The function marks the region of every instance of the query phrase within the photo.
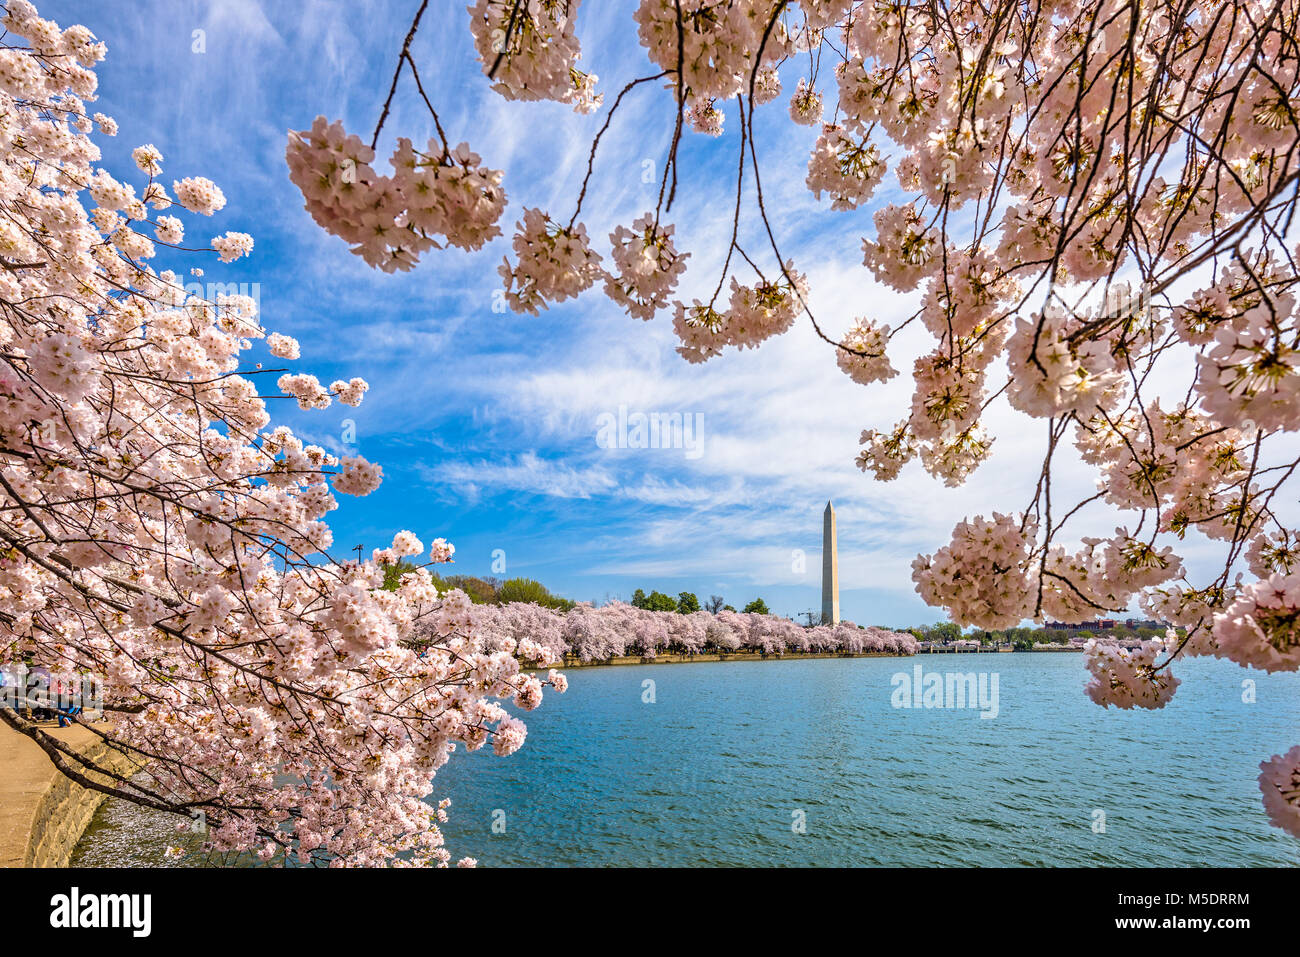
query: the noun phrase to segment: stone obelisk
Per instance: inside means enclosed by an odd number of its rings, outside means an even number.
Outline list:
[[[822,624],[837,625],[840,620],[835,512],[832,504],[828,501],[824,515],[822,587]]]

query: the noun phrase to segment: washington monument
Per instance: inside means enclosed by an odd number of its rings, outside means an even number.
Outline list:
[[[822,556],[823,560],[822,579],[822,606],[821,619],[823,624],[834,625],[840,623],[840,613],[838,587],[838,573],[835,512],[832,504],[828,501],[824,515],[824,530]]]

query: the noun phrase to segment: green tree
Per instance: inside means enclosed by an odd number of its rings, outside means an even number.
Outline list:
[[[525,578],[513,578],[502,583],[496,591],[496,603],[503,604],[520,602],[536,604],[543,607],[566,611],[575,606],[573,601],[555,595],[539,582]]]
[[[384,568],[384,578],[381,588],[394,592],[400,585],[402,575],[416,571],[418,566],[406,561],[399,561]]]
[[[520,602],[548,606],[553,597],[547,588],[535,580],[524,578],[512,578],[503,583],[497,594],[497,601],[501,604]]]
[[[453,588],[458,588],[466,593],[472,602],[476,604],[484,604],[495,603],[497,599],[497,584],[491,580],[465,575],[447,576],[446,583]]]
[[[736,610],[734,606],[728,604],[723,606],[723,610],[729,611],[734,613]]]
[[[644,607],[652,611],[661,611],[668,612],[677,610],[677,603],[673,598],[656,590],[652,590],[646,600]]]
[[[953,642],[962,638],[962,630],[960,626],[953,622],[949,621],[944,621],[931,626],[930,630],[931,634],[931,639],[944,642]]]
[[[765,615],[770,614],[770,610],[761,597],[759,597],[748,603],[743,609],[745,613],[753,613]]]
[[[1006,638],[1018,647],[1023,646],[1030,646],[1043,640],[1043,634],[1037,629],[1021,627],[1013,627],[1006,630]]]
[[[694,593],[684,591],[679,593],[677,609],[679,613],[687,614],[700,611],[701,609],[699,601],[697,597]]]
[[[646,608],[647,597],[643,589],[637,588],[634,592],[630,603],[634,607],[643,609]]]

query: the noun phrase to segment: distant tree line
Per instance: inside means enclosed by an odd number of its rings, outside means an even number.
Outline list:
[[[456,588],[466,593],[472,603],[502,605],[519,602],[536,604],[545,608],[569,612],[575,605],[575,601],[552,594],[542,583],[526,578],[502,579],[467,575],[440,575],[434,572],[433,577],[440,590]],[[634,593],[630,603],[633,607],[644,610],[690,614],[701,611],[716,614],[721,611],[737,612],[736,608],[726,602],[722,596],[712,595],[702,604],[695,592],[681,591],[676,598],[654,589],[648,594],[639,587]],[[403,561],[387,566],[383,588],[395,591],[403,574],[415,571],[416,565]],[[771,611],[762,598],[758,597],[746,604],[741,611],[747,613],[770,615]]]
[[[553,594],[537,580],[519,577],[503,580],[492,577],[481,577],[466,575],[450,575],[444,576],[434,573],[432,577],[440,590],[461,589],[474,604],[491,604],[502,605],[519,602],[535,604],[545,608],[561,611],[570,611],[575,605],[574,601]],[[398,587],[402,575],[414,571],[416,566],[406,562],[400,562],[386,567],[383,587],[392,591]]]
[[[643,589],[639,588],[634,591],[630,604],[636,608],[653,611],[677,612],[683,614],[689,614],[703,610],[715,615],[720,611],[737,611],[732,605],[726,603],[722,596],[712,595],[702,605],[695,592],[681,591],[676,599],[655,589],[647,595]],[[741,612],[767,615],[772,614],[761,596],[745,605]]]
[[[1079,628],[1015,627],[1002,630],[973,630],[964,634],[960,626],[950,621],[912,627],[906,630],[919,640],[949,643],[961,639],[978,641],[982,644],[1011,644],[1018,648],[1028,648],[1036,644],[1065,644],[1075,637],[1085,638],[1098,637],[1098,632]],[[1102,633],[1107,637],[1149,639],[1163,635],[1163,629],[1148,627],[1130,628],[1121,624]]]
[[[441,590],[457,588],[465,592],[474,605],[505,605],[513,603],[528,603],[565,613],[576,606],[574,601],[553,594],[538,581],[526,578],[501,579],[490,577],[432,574]],[[1086,638],[1099,636],[1097,631],[1040,627],[1017,627],[1000,630],[972,630],[966,633],[955,622],[944,621],[910,627],[905,630],[920,641],[951,643],[961,639],[978,641],[982,644],[1011,644],[1020,649],[1027,649],[1036,644],[1065,644],[1075,637]],[[715,615],[721,611],[737,612],[721,595],[712,595],[703,603],[694,592],[680,591],[676,598],[659,591],[636,588],[630,602],[632,607],[648,611],[673,612],[685,615],[705,611]],[[1107,637],[1148,639],[1162,636],[1163,629],[1144,626],[1133,628],[1118,624],[1104,632]],[[391,590],[397,587],[403,574],[414,571],[416,566],[406,561],[386,567],[384,587]],[[757,596],[740,610],[747,614],[772,615],[763,598]],[[810,611],[807,627],[818,624]]]

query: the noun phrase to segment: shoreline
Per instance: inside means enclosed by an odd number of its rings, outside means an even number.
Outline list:
[[[580,668],[707,662],[714,663],[736,661],[783,661],[809,659],[883,657],[914,657],[908,654],[876,651],[856,653],[829,652],[772,654],[765,655],[759,652],[685,654],[679,653],[659,655],[655,657],[632,656],[617,656],[607,659],[585,661],[566,658],[552,667],[562,671]],[[524,670],[542,671],[546,668],[530,667]]]
[[[582,668],[691,663],[720,663],[736,661],[770,661],[774,662],[812,659],[888,657],[909,658],[938,654],[977,654],[984,655],[1014,653],[1063,652],[1082,652],[1082,647],[1036,647],[1027,652],[1005,649],[974,650],[970,649],[924,649],[914,653],[876,651],[852,653],[838,652],[793,652],[782,654],[764,654],[760,652],[708,653],[695,654],[675,653],[649,657],[631,655],[584,661],[566,656],[561,662],[545,667],[530,665],[521,669],[528,671],[545,671],[549,668],[568,670]]]
[[[30,738],[6,726],[0,727],[0,818],[0,867],[66,867],[94,813],[107,798],[102,792],[87,789],[61,774],[43,750]],[[112,754],[86,726],[74,725],[68,728],[41,727],[47,734],[88,757],[124,773],[130,768],[129,762]],[[113,782],[92,771],[88,776],[107,784]]]

